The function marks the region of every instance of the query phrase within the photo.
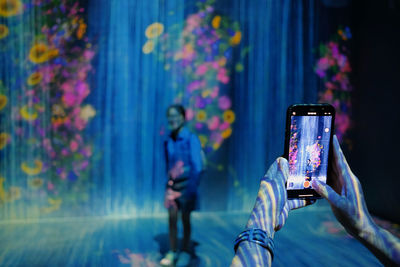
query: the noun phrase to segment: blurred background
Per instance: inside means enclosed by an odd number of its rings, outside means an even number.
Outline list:
[[[164,216],[166,212],[163,206],[166,172],[163,143],[168,133],[166,109],[171,103],[182,103],[187,109],[187,125],[200,139],[208,160],[207,168],[200,185],[200,214],[208,212],[248,213],[253,206],[260,179],[272,162],[283,153],[286,108],[293,103],[331,103],[336,109],[336,132],[351,167],[360,180],[370,212],[398,230],[400,219],[400,178],[397,170],[399,145],[398,137],[400,114],[398,110],[400,61],[400,0],[373,1],[331,0],[278,1],[256,0],[159,0],[137,1],[81,0],[0,0],[0,220],[4,223],[58,218],[123,217]]]

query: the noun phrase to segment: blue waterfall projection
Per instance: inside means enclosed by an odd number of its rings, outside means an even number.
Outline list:
[[[62,15],[66,8],[58,1],[48,1],[40,7],[41,1],[27,5],[22,15],[3,18],[10,29],[9,35],[0,41],[8,46],[2,46],[0,72],[4,87],[0,93],[6,92],[9,103],[1,112],[1,133],[0,140],[4,145],[0,152],[0,168],[4,179],[0,179],[0,190],[9,202],[1,207],[1,219],[20,219],[34,217],[54,217],[102,215],[151,215],[165,212],[163,202],[166,174],[162,143],[165,137],[160,130],[167,125],[165,115],[166,107],[173,102],[177,94],[185,92],[184,78],[173,65],[168,73],[156,55],[144,55],[141,48],[146,41],[145,31],[148,25],[159,21],[167,29],[183,22],[197,10],[196,4],[208,1],[169,0],[129,1],[88,0],[79,2],[84,8],[72,11],[80,16],[75,18]],[[222,0],[215,3],[213,14],[227,16],[240,30],[240,43],[230,51],[232,62],[227,69],[230,82],[225,85],[236,118],[232,126],[232,134],[209,158],[210,166],[201,182],[201,210],[247,210],[253,205],[260,178],[273,160],[283,152],[285,110],[291,104],[317,101],[317,78],[313,72],[314,56],[311,49],[317,44],[315,15],[317,3],[313,0],[302,1]],[[33,44],[42,39],[43,29],[49,36],[50,47]],[[72,122],[79,131],[66,133],[61,126]],[[70,30],[64,32],[58,19],[67,20]],[[77,102],[74,89],[86,97],[82,103]],[[35,85],[26,82],[32,73],[37,79]],[[29,62],[30,50],[35,58],[36,62]],[[242,72],[234,71],[240,60]],[[75,2],[69,1],[68,8],[75,9]],[[49,87],[38,84],[42,78]],[[75,83],[80,79],[84,82],[77,88]],[[52,24],[50,32],[43,24]],[[60,65],[68,71],[58,72]],[[56,152],[57,162],[50,156]],[[69,42],[59,41],[60,36]],[[51,50],[52,45],[60,50]],[[80,109],[85,119],[83,124]],[[51,131],[42,131],[50,127]]]
[[[288,188],[293,189],[304,189],[303,183],[307,175],[312,179],[317,178],[323,181],[326,181],[326,175],[328,164],[329,144],[331,124],[332,119],[331,116],[292,116],[292,125],[297,125],[297,136],[298,140],[297,147],[298,152],[295,161],[296,161],[295,168],[291,171],[289,179],[289,184]]]
[[[97,185],[93,190],[94,208],[101,214],[153,214],[165,211],[162,205],[165,180],[165,166],[162,149],[163,137],[159,135],[160,128],[166,124],[165,109],[173,100],[176,94],[185,90],[179,81],[185,79],[172,71],[167,73],[160,62],[151,57],[142,55],[142,46],[146,40],[144,33],[147,26],[158,21],[168,27],[182,21],[192,12],[196,2],[178,0],[162,3],[158,1],[122,1],[116,4],[103,0],[89,2],[89,34],[99,41],[96,74],[93,82],[97,92],[90,96],[94,106],[99,111],[91,126],[91,131],[96,135],[98,147],[103,151],[101,161],[92,173]],[[218,1],[215,5],[215,10],[229,16],[238,21],[243,34],[240,47],[249,46],[250,51],[244,63],[244,71],[240,73],[231,72],[230,93],[236,115],[232,136],[209,158],[209,162],[217,162],[222,168],[210,168],[203,177],[201,184],[201,210],[248,210],[253,204],[260,178],[270,163],[283,152],[285,110],[291,103],[316,102],[317,92],[316,78],[312,71],[313,59],[312,48],[315,44],[314,17],[306,14],[313,14],[314,1],[301,2],[295,1],[254,1],[237,0],[233,1]],[[234,60],[241,56],[233,52]],[[170,87],[174,80],[177,88]]]

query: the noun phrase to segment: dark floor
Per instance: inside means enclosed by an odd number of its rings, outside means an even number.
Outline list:
[[[168,250],[167,217],[164,215],[151,218],[113,218],[69,219],[35,222],[0,222],[0,266],[145,266],[157,266],[162,254]],[[275,235],[276,255],[272,266],[381,266],[377,259],[365,248],[354,239],[349,237],[334,218],[326,202],[321,199],[317,204],[291,213],[284,228]],[[193,245],[194,255],[191,266],[229,266],[233,255],[233,241],[235,237],[243,228],[248,217],[248,213],[207,213],[197,212],[192,214],[193,226]]]

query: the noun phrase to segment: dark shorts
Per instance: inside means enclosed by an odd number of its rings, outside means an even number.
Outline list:
[[[189,178],[176,178],[173,185],[169,187],[173,190],[181,193],[182,194],[179,198],[175,199],[175,201],[179,210],[183,212],[190,212],[196,209],[197,205],[197,193],[189,193],[187,189],[188,181],[189,183]]]

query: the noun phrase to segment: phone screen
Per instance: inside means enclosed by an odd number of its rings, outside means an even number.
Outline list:
[[[288,156],[289,166],[289,175],[287,183],[287,190],[297,190],[312,189],[311,181],[314,179],[318,179],[326,183],[327,181],[328,160],[331,135],[332,115],[326,111],[324,116],[316,112],[308,112],[314,115],[300,115],[295,112],[291,112],[290,119],[289,150]]]

